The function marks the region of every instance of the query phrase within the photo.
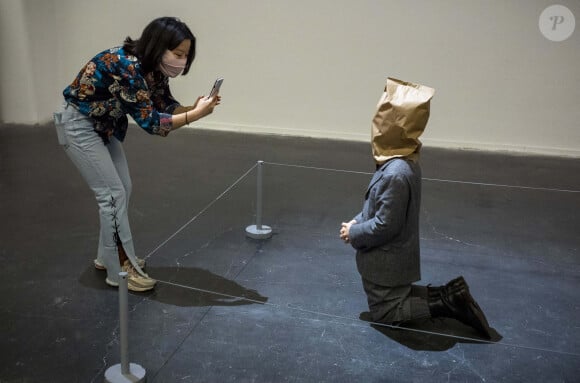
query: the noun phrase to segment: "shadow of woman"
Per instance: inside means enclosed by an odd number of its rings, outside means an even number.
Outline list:
[[[498,332],[491,328],[492,338],[488,340],[483,338],[473,329],[456,320],[449,318],[427,318],[429,319],[416,320],[407,322],[398,326],[389,326],[371,323],[371,327],[396,342],[413,350],[422,351],[444,351],[453,347],[458,343],[476,343],[487,344],[497,342],[503,338]],[[370,313],[362,312],[359,318],[364,321],[370,321]]]
[[[146,271],[150,276],[158,281],[157,285],[154,290],[141,293],[130,292],[131,294],[146,295],[149,299],[177,306],[230,306],[256,304],[261,304],[268,301],[268,297],[264,297],[255,290],[248,289],[233,281],[215,274],[207,270],[199,268],[189,268],[147,267]],[[89,266],[82,274],[79,279],[80,283],[85,286],[101,290],[113,289],[103,282],[104,273]]]
[[[255,304],[261,304],[267,302],[268,298],[263,296],[253,289],[248,289],[233,281],[220,276],[202,268],[187,268],[147,267],[147,273],[158,281],[155,290],[149,295],[149,299],[177,306],[231,306]]]

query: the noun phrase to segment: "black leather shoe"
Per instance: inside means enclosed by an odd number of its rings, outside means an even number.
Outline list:
[[[447,317],[455,319],[475,329],[487,339],[491,339],[491,335],[489,325],[483,312],[471,295],[468,287],[464,280],[454,280],[444,286],[429,291],[428,304],[432,317]]]
[[[451,289],[454,290],[459,288],[464,287],[469,291],[469,287],[466,282],[462,275],[448,282],[447,284],[443,286],[433,287],[429,285],[427,286],[429,294],[435,294],[439,293],[443,288],[443,290],[447,290]]]

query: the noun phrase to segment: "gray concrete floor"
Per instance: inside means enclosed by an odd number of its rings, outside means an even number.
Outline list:
[[[495,344],[477,342],[472,331],[456,322],[433,321],[412,329],[376,328],[358,318],[368,309],[354,261],[354,251],[337,239],[340,222],[351,218],[360,209],[373,166],[369,144],[283,137],[181,130],[166,138],[152,137],[132,126],[125,145],[134,184],[130,216],[138,256],[147,257],[149,274],[161,281],[153,293],[130,294],[130,361],[145,367],[150,382],[575,382],[580,372],[580,235],[580,160],[424,148],[422,162],[424,180],[421,222],[423,284],[440,284],[462,274],[499,337]],[[105,369],[119,362],[118,291],[104,284],[104,274],[91,266],[97,248],[98,218],[93,196],[58,144],[52,126],[31,127],[4,125],[0,127],[0,259],[2,263],[0,323],[0,382],[102,382]],[[255,161],[264,160],[264,224],[273,227],[274,237],[263,242],[245,237],[245,227],[254,223],[256,178]]]

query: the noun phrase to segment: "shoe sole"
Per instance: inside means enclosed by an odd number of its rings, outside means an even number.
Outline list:
[[[491,339],[492,335],[490,331],[490,327],[488,322],[483,312],[477,303],[470,294],[468,290],[465,290],[462,294],[474,318],[478,319],[479,325],[479,330],[486,338]]]
[[[469,287],[463,276],[459,276],[461,277],[456,278],[448,283],[449,287],[450,287],[454,289],[458,289],[463,287],[467,290],[469,291]]]
[[[95,261],[93,261],[95,269],[100,270],[106,270],[106,267],[102,264],[96,259],[93,260]]]
[[[469,291],[469,287],[462,275],[450,281],[445,285],[437,287],[431,287],[430,285],[426,286],[428,287],[429,294],[440,296],[441,292],[446,290],[450,292],[455,292],[462,289]]]
[[[148,291],[154,289],[156,282],[149,286],[141,286],[129,283],[128,284],[127,286],[129,291],[140,292]],[[112,281],[107,278],[105,281],[107,285],[111,286],[112,287],[117,287],[120,285],[117,283]]]

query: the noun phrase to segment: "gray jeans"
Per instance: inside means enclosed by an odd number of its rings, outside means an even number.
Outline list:
[[[59,141],[68,156],[75,165],[95,195],[99,210],[100,222],[100,232],[97,258],[107,269],[107,277],[110,281],[118,282],[119,278],[118,273],[121,271],[117,246],[121,244],[132,264],[136,266],[135,252],[128,217],[128,206],[132,185],[125,154],[121,143],[114,137],[110,137],[110,143],[105,145],[102,139],[94,130],[94,120],[80,113],[74,106],[65,103],[59,112],[55,113],[55,124]]]

